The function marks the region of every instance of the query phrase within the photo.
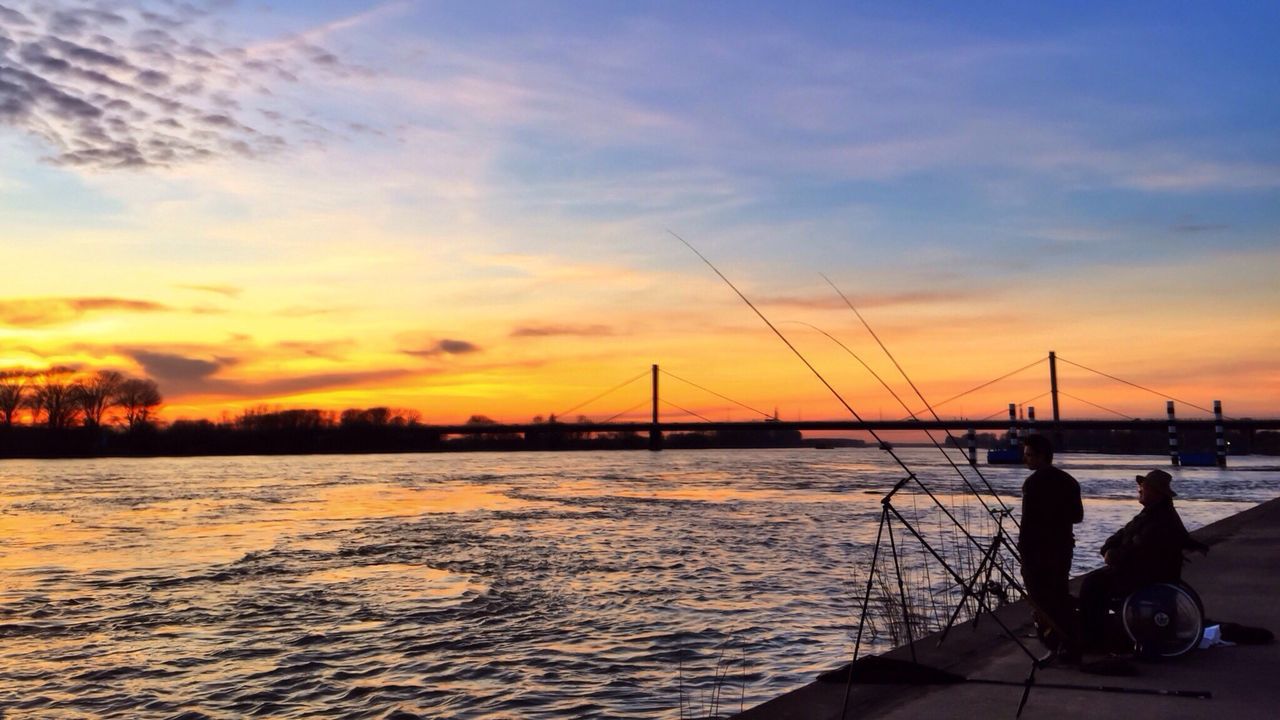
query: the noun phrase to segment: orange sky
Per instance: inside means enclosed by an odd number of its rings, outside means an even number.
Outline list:
[[[0,108],[0,258],[0,369],[109,368],[157,380],[166,398],[162,419],[217,417],[249,407],[409,407],[431,422],[459,422],[476,413],[512,422],[564,411],[655,364],[759,410],[789,418],[842,418],[845,411],[733,293],[667,231],[680,232],[722,268],[868,418],[903,413],[857,362],[801,321],[833,333],[905,393],[905,385],[818,273],[829,275],[857,304],[930,399],[944,399],[1057,351],[1060,356],[1205,407],[1221,398],[1229,416],[1280,414],[1280,241],[1280,149],[1274,135],[1274,74],[1237,54],[1275,56],[1272,38],[1247,22],[1215,35],[1190,9],[1133,43],[1114,40],[1126,19],[1080,11],[1025,25],[975,12],[942,20],[832,10],[826,18],[707,17],[693,7],[612,18],[603,10],[580,23],[527,10],[519,24],[496,24],[429,4],[228,6],[168,23],[163,51],[137,44],[156,19],[121,5],[120,21],[96,34],[52,21],[37,3],[16,3],[23,16],[0,40]],[[1064,417],[1162,416],[1163,399],[1064,364],[1061,371]],[[944,414],[984,417],[1048,390],[1043,366],[944,407]],[[759,415],[675,380],[664,382],[664,399],[709,418],[748,419]],[[648,401],[641,381],[579,411],[598,420]]]
[[[56,299],[4,303],[7,366],[69,365],[87,370],[108,367],[157,378],[168,401],[162,417],[218,417],[250,406],[342,408],[381,405],[418,409],[428,422],[457,422],[477,413],[512,422],[565,411],[657,364],[676,377],[663,377],[663,418],[689,418],[675,405],[712,419],[753,419],[759,416],[680,380],[703,386],[760,411],[792,419],[842,418],[846,411],[728,287],[691,262],[685,272],[635,272],[617,268],[545,264],[522,258],[475,258],[478,271],[507,270],[484,283],[483,299],[463,282],[412,290],[418,301],[346,296],[347,307],[292,308],[266,290],[225,291],[169,285],[162,299],[128,303]],[[1129,309],[1130,299],[1083,292],[1064,313],[1049,294],[999,292],[987,297],[916,292],[881,296],[856,293],[849,282],[850,295],[929,400],[938,402],[1058,351],[1063,417],[1115,417],[1088,402],[1131,416],[1160,416],[1163,399],[1070,365],[1071,361],[1206,407],[1221,398],[1229,416],[1264,416],[1274,412],[1278,376],[1268,359],[1275,332],[1265,312],[1222,319],[1190,302],[1179,308],[1172,293]],[[743,289],[865,418],[905,416],[898,404],[846,351],[801,322],[825,329],[863,359],[904,398],[913,395],[852,313],[819,281],[790,287],[739,277]],[[942,408],[943,416],[999,417],[1007,403],[1030,401],[1047,418],[1048,363],[1043,363]],[[639,405],[628,418],[647,417],[648,380],[643,378],[570,414],[602,419]],[[1134,342],[1133,327],[1143,327],[1144,342]],[[1178,413],[1190,417],[1203,414],[1184,407]]]

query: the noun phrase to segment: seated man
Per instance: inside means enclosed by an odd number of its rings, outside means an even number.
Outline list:
[[[1105,541],[1101,549],[1106,567],[1086,577],[1081,590],[1080,600],[1083,640],[1088,649],[1097,649],[1103,646],[1107,608],[1112,598],[1125,596],[1142,587],[1155,583],[1177,583],[1181,578],[1184,549],[1195,549],[1205,553],[1208,548],[1190,537],[1173,505],[1173,498],[1176,494],[1170,487],[1171,475],[1158,469],[1136,478],[1138,486],[1138,499],[1144,508],[1135,518]]]

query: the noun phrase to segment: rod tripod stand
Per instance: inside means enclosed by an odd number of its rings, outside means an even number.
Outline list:
[[[988,597],[992,574],[998,574],[1008,587],[1020,587],[1009,571],[998,560],[998,553],[1003,546],[1013,551],[1012,545],[1003,538],[1003,519],[1010,516],[1010,511],[979,470],[972,467],[1002,510],[985,509],[997,520],[997,530],[990,544],[984,547],[893,450],[891,446],[871,431],[872,436],[907,474],[882,500],[882,510],[867,588],[863,601],[858,633],[841,715],[843,719],[846,710],[870,600],[870,595],[883,538],[887,529],[893,558],[904,622],[914,661],[914,643],[911,637],[911,614],[907,602],[897,544],[893,531],[893,521],[899,522],[943,568],[954,583],[964,589],[948,629],[971,597],[977,604],[977,615],[985,610],[1000,626],[1006,636],[1013,640],[1032,661],[1032,668],[1025,683],[1022,705],[1024,705],[1040,661],[991,609]],[[893,504],[893,497],[910,481],[915,482],[932,503],[942,512],[968,543],[983,552],[983,561],[968,582]],[[862,420],[858,413],[818,370],[730,279],[688,241],[669,230],[668,232],[701,259],[757,315],[849,412],[856,420]],[[900,372],[923,403],[924,397],[866,321],[844,294],[824,275],[827,281],[859,319]],[[946,453],[944,448],[934,439],[934,443],[975,498],[981,500],[982,495]],[[987,575],[981,590],[975,591],[976,584],[986,571]],[[876,374],[870,372],[897,398],[897,394]],[[936,419],[938,415],[926,401],[926,406]],[[912,418],[917,415],[902,403]]]
[[[1016,687],[1022,688],[1015,715],[1019,719],[1034,688],[1148,695],[1203,699],[1213,697],[1209,691],[1156,689],[1044,682],[1038,682],[1037,674],[1053,655],[1038,657],[1016,632],[1001,619],[990,599],[998,579],[1022,594],[1022,588],[1000,562],[1002,548],[1008,550],[1012,558],[1017,559],[1016,551],[999,519],[991,541],[984,546],[981,558],[967,579],[894,504],[894,497],[914,476],[902,481],[881,500],[880,521],[863,598],[853,660],[848,667],[841,719],[847,716],[852,687],[855,680],[866,683],[922,685],[968,683]],[[912,629],[912,614],[908,603],[900,556],[901,551],[895,526],[901,527],[949,577],[962,594],[941,633],[938,645],[942,643],[970,601],[976,605],[972,618],[975,627],[980,616],[985,613],[998,625],[1003,636],[1013,641],[1030,662],[1023,681],[971,678],[918,663]],[[907,662],[879,656],[858,657],[871,602],[872,586],[888,537],[888,551],[892,556],[898,594],[897,602],[906,632],[911,661]],[[954,518],[922,484],[922,488],[948,516]],[[1033,610],[1040,610],[1031,598],[1026,597]],[[840,679],[839,671],[827,679]],[[961,527],[971,542],[977,542]]]
[[[976,539],[930,489],[912,473],[894,486],[881,500],[880,520],[863,598],[853,657],[847,679],[841,716],[845,717],[855,677],[855,670],[871,603],[872,590],[887,535],[898,593],[897,603],[901,612],[912,663],[919,667],[912,629],[913,617],[907,598],[895,526],[900,526],[946,574],[955,587],[960,587],[961,595],[940,635],[939,646],[971,601],[975,604],[973,620],[975,626],[982,613],[989,615],[1006,637],[1014,641],[1031,663],[1018,711],[1019,716],[1035,681],[1035,672],[1044,662],[995,612],[990,600],[995,588],[1012,588],[1021,593],[1023,588],[1000,561],[1002,550],[1008,550],[1016,560],[1016,551],[1008,538],[1003,522],[1008,512],[990,512],[997,526],[989,543],[984,545]],[[894,499],[905,486],[914,481],[954,525],[971,545],[981,551],[981,559],[968,578],[928,540],[923,532],[895,506]]]

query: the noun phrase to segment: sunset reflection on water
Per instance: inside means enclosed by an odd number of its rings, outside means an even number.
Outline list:
[[[0,621],[0,702],[8,718],[326,716],[382,718],[398,710],[406,717],[678,717],[682,694],[705,690],[725,657],[741,658],[728,680],[748,705],[805,682],[846,655],[850,647],[860,572],[875,534],[881,495],[901,474],[876,450],[695,451],[691,452],[203,458],[0,463]],[[1066,457],[1062,463],[1080,479],[1089,498],[1079,545],[1089,548],[1135,512],[1131,474],[1157,458]],[[1193,528],[1276,494],[1276,472],[1180,470],[1179,506]],[[937,453],[908,448],[907,459],[948,499],[961,493]],[[984,469],[1013,506],[1024,471],[1015,467]],[[1078,552],[1078,570],[1096,561],[1089,552]],[[922,499],[908,491],[899,498],[905,508]]]

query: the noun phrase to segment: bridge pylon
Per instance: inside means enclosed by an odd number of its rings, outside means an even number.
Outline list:
[[[661,451],[663,444],[663,436],[659,426],[659,367],[656,363],[651,366],[652,376],[652,403],[651,424],[649,432],[649,450],[653,452]]]

